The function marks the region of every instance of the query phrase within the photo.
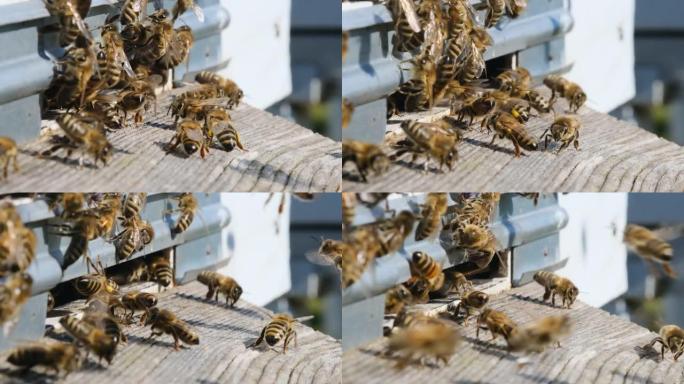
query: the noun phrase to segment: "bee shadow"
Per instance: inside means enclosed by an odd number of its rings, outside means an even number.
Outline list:
[[[497,343],[487,341],[475,338],[468,336],[463,336],[464,340],[473,345],[473,349],[480,353],[493,356],[502,359],[511,360],[515,360],[515,356],[510,353],[506,347]]]
[[[569,384],[569,382],[564,380],[550,380],[549,378],[536,374],[520,373],[519,376],[524,378],[531,383],[540,383],[540,384],[544,383],[565,384]],[[634,381],[637,382],[646,382],[646,380],[643,381],[639,380]]]
[[[232,307],[224,302],[219,302],[199,296],[180,292],[173,295],[185,299],[192,300],[209,305],[221,307],[230,310],[237,312],[248,317],[266,320],[270,320],[270,315],[265,312],[260,312],[240,305],[240,301],[237,302],[234,307]]]
[[[80,168],[79,161],[77,158],[65,157],[57,155],[57,153],[66,153],[62,150],[58,150],[55,154],[43,155],[41,151],[33,150],[23,150],[19,151],[25,154],[36,158],[42,160],[55,161],[71,167]],[[95,165],[91,163],[92,159],[89,161],[84,161],[83,168],[94,169],[99,169],[100,167]],[[50,148],[42,150],[44,151]]]
[[[174,130],[176,125],[172,122],[168,123],[165,123],[157,120],[155,121],[146,122],[145,125],[157,128],[164,129]]]
[[[401,356],[394,355],[385,350],[374,350],[366,348],[360,348],[358,351],[362,353],[383,359],[389,361],[395,362],[395,368],[399,370],[410,366],[414,368],[430,368],[434,369],[443,368],[439,363],[431,361],[422,361],[419,359],[414,358],[403,362]]]
[[[164,334],[162,335],[151,338],[147,337],[143,337],[135,335],[127,335],[129,342],[134,342],[139,344],[156,345],[166,348],[174,349],[174,343],[169,341],[163,340],[164,336],[172,339],[171,335]]]
[[[484,142],[476,139],[470,138],[464,138],[463,142],[464,141],[472,145],[489,149],[498,152],[509,154],[515,156],[515,151],[507,148],[502,147],[497,145]],[[526,156],[527,154],[521,153],[522,156]]]
[[[513,294],[512,297],[516,298],[516,299],[541,305],[545,305],[551,308],[563,309],[562,308],[558,306],[554,306],[551,302],[552,301],[544,301],[540,299],[522,295],[520,294]]]
[[[167,152],[168,142],[155,141],[154,144],[158,146],[165,154],[166,155],[171,155],[175,157],[183,159],[186,159],[191,158],[189,157],[191,156],[181,152],[178,147],[173,150]]]
[[[648,345],[641,346],[635,346],[634,349],[640,359],[646,359],[651,360],[657,362],[661,362],[661,354],[654,347]]]
[[[218,330],[230,330],[239,333],[247,334],[255,338],[259,336],[259,332],[255,332],[253,329],[249,329],[242,327],[221,323],[209,323],[199,320],[191,319],[193,320],[186,320],[187,323],[195,327],[202,328],[206,328]]]
[[[34,369],[24,369],[0,368],[0,375],[4,376],[10,380],[8,382],[4,379],[1,381],[8,384],[21,383],[47,383],[47,384],[59,382],[62,377],[52,371],[39,372]]]
[[[406,168],[421,172],[424,172],[425,168],[424,167],[424,163],[419,164],[415,162],[409,161],[399,158],[394,160],[395,164],[402,166]],[[445,174],[436,167],[430,166],[428,168],[428,173],[435,174]]]

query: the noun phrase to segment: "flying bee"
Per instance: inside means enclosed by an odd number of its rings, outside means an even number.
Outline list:
[[[375,225],[359,226],[346,235],[346,245],[342,249],[342,272],[341,276],[343,289],[359,280],[367,267],[375,258],[383,255],[384,246],[381,242],[378,230]]]
[[[444,275],[442,272],[442,266],[425,252],[417,251],[412,254],[410,265],[412,275],[426,279],[429,283],[429,291],[436,291],[441,289],[444,283]]]
[[[183,193],[178,196],[178,210],[180,214],[172,231],[177,234],[186,231],[192,223],[198,206],[197,200],[192,193]]]
[[[264,340],[271,349],[282,340],[283,342],[283,346],[282,353],[285,353],[291,340],[294,340],[295,348],[297,345],[297,334],[295,330],[295,326],[298,321],[304,321],[310,317],[300,318],[294,318],[288,314],[283,313],[279,313],[273,315],[270,321],[262,330],[258,339],[254,343],[250,345],[250,348],[259,346]]]
[[[0,324],[13,321],[15,320],[25,302],[31,297],[31,292],[33,281],[32,277],[28,273],[22,272],[18,272],[10,275],[5,280],[4,284],[0,285]]]
[[[542,81],[552,92],[550,103],[552,106],[558,95],[559,95],[568,101],[571,111],[575,113],[578,111],[587,100],[587,95],[579,85],[564,78],[558,75],[549,75]]]
[[[101,295],[95,297],[88,305],[85,310],[81,321],[94,327],[104,331],[105,335],[111,338],[115,346],[127,343],[127,337],[123,331],[123,327],[117,318],[114,317],[114,307],[122,306],[119,297],[108,295],[109,296]]]
[[[412,162],[416,161],[419,155],[423,155],[427,158],[423,165],[424,173],[428,173],[429,165],[433,158],[439,162],[439,169],[441,172],[445,164],[451,170],[453,170],[454,164],[458,158],[457,145],[461,139],[460,135],[455,134],[451,131],[444,130],[442,125],[435,123],[423,123],[410,120],[402,122],[401,127],[408,138],[398,143],[397,150],[392,157],[397,158],[408,152],[412,152]]]
[[[211,271],[203,271],[198,275],[197,280],[208,287],[208,290],[206,298],[211,299],[218,300],[219,296],[219,293],[224,295],[226,299],[226,303],[233,307],[240,297],[243,292],[242,288],[233,278]]]
[[[417,324],[413,326],[401,329],[390,337],[387,346],[386,355],[398,357],[397,368],[403,368],[408,364],[417,361],[421,362],[431,358],[446,365],[460,343],[461,338],[457,330],[453,327],[444,322],[440,323],[434,323],[430,322]]]
[[[44,0],[47,9],[50,14],[57,17],[60,26],[59,31],[59,43],[61,47],[65,47],[73,43],[81,35],[92,38],[87,26],[83,20],[89,11],[91,0]]]
[[[354,219],[356,210],[357,198],[355,193],[347,192],[342,192],[341,195],[342,217],[342,222],[346,229],[351,225]]]
[[[117,342],[102,329],[85,320],[79,319],[77,315],[69,315],[61,318],[59,322],[72,337],[84,345],[89,350],[96,354],[100,360],[104,358],[109,365],[116,353]]]
[[[148,270],[151,278],[161,286],[168,287],[175,281],[173,271],[171,265],[170,252],[163,252],[149,256],[148,263]]]
[[[223,148],[228,152],[230,152],[236,148],[246,152],[246,150],[241,141],[240,136],[232,121],[230,116],[224,108],[215,108],[207,112],[205,118],[205,131],[210,142],[212,141],[214,136],[215,136]]]
[[[49,156],[61,149],[67,150],[67,160],[74,151],[80,151],[79,166],[83,166],[84,155],[90,155],[93,159],[93,165],[97,167],[97,165],[100,160],[105,166],[112,157],[113,147],[105,135],[102,122],[93,122],[81,115],[66,113],[57,118],[57,122],[66,135],[59,137],[54,137],[54,143],[51,148],[41,153],[41,156]]]
[[[385,295],[385,305],[384,314],[397,314],[401,312],[407,304],[411,303],[412,295],[408,288],[402,284],[399,284],[387,291]]]
[[[449,304],[448,309],[451,313],[452,317],[456,318],[460,315],[461,309],[463,309],[464,315],[463,324],[467,326],[468,319],[476,313],[482,310],[489,300],[489,296],[485,293],[480,291],[469,291],[462,296],[458,304],[454,305],[453,303]]]
[[[415,240],[418,241],[436,236],[441,229],[442,219],[447,210],[448,199],[446,193],[428,193],[423,204],[421,214],[421,218],[416,229]]]
[[[19,171],[19,167],[17,161],[18,149],[15,141],[8,137],[0,137],[0,161],[4,162],[3,171],[3,177],[6,179],[8,176],[8,172],[11,161],[13,164],[13,169],[15,173]]]
[[[221,93],[221,95],[229,98],[228,107],[233,108],[239,105],[244,95],[244,93],[235,82],[210,71],[201,71],[196,75],[195,80],[201,84],[212,84],[218,87]]]
[[[545,148],[548,148],[548,142],[550,138],[557,142],[560,142],[561,144],[556,153],[558,153],[571,144],[572,142],[576,150],[579,150],[579,135],[580,123],[576,118],[569,116],[563,116],[556,119],[552,125],[543,132],[542,136],[545,141]]]
[[[345,139],[342,145],[343,159],[342,161],[343,165],[348,162],[352,162],[356,167],[360,177],[363,182],[367,182],[367,175],[371,172],[376,175],[384,174],[388,170],[391,163],[388,157],[378,145],[353,140]]]
[[[191,345],[199,345],[199,337],[195,331],[184,321],[176,317],[176,315],[169,311],[164,309],[160,309],[157,307],[149,308],[149,314],[145,320],[145,325],[151,325],[151,333],[150,338],[161,335],[165,333],[171,335],[174,339],[174,348],[176,351],[180,350],[181,345],[181,341],[186,344]],[[158,333],[154,331],[158,329]]]
[[[175,29],[170,40],[167,50],[163,56],[155,63],[155,67],[164,70],[171,69],[186,61],[189,57],[190,50],[194,42],[194,37],[191,28],[187,26],[182,26],[176,29]]]
[[[149,16],[152,23],[148,28],[149,34],[144,45],[135,50],[134,62],[145,65],[153,65],[165,55],[169,49],[175,33],[172,22],[166,18],[168,11],[161,9]]]
[[[329,239],[323,239],[318,250],[318,254],[325,262],[329,264],[333,264],[339,268],[337,269],[341,269],[342,265],[343,258],[343,254],[348,246],[345,242],[337,240]]]
[[[657,264],[661,265],[665,274],[674,279],[677,275],[670,265],[673,257],[673,251],[672,247],[669,243],[662,239],[654,232],[644,227],[633,224],[628,224],[625,229],[623,241],[627,244],[629,248],[653,267]]]
[[[190,120],[182,120],[177,124],[176,133],[169,142],[166,147],[166,152],[169,153],[176,149],[181,144],[186,155],[190,156],[199,151],[199,154],[202,159],[205,159],[209,150],[203,132],[202,125],[196,121]]]
[[[424,324],[444,324],[444,320],[432,316],[428,314],[417,311],[409,311],[405,308],[398,313],[394,320],[393,328],[409,328],[417,325]]]
[[[201,7],[193,0],[177,0],[177,1],[173,8],[172,13],[172,20],[176,21],[179,16],[184,13],[190,10],[194,13],[198,20],[203,23],[205,18],[204,13]]]
[[[684,330],[678,326],[674,325],[663,325],[659,331],[659,336],[652,340],[647,346],[653,348],[656,342],[661,344],[661,360],[664,360],[664,355],[666,350],[673,354],[675,363],[684,351]]]
[[[492,337],[490,341],[494,341],[499,335],[503,336],[507,341],[513,329],[517,326],[505,313],[489,308],[484,308],[478,317],[476,327],[476,336],[479,340],[479,332],[482,324],[484,324],[487,330],[491,333]]]
[[[146,313],[141,317],[140,321],[143,325],[145,323],[145,319],[149,316],[149,309],[156,306],[158,301],[157,296],[151,293],[135,291],[129,291],[121,297],[121,302],[124,309],[124,315],[130,322],[136,311],[143,311]]]
[[[538,142],[530,135],[523,124],[518,121],[515,117],[508,113],[504,112],[497,112],[482,121],[482,126],[494,131],[494,135],[490,143],[490,147],[495,142],[496,138],[508,138],[513,142],[515,149],[515,157],[520,157],[521,153],[521,148],[532,151],[538,150]]]
[[[541,352],[549,345],[555,343],[560,347],[560,339],[571,331],[571,324],[568,315],[562,316],[551,316],[545,317],[530,325],[514,327],[511,331],[507,340],[510,351]]]
[[[535,281],[544,287],[545,291],[543,298],[544,301],[548,300],[551,296],[553,306],[555,306],[555,295],[558,294],[562,297],[562,307],[566,309],[566,302],[569,309],[574,302],[579,292],[578,288],[568,279],[557,275],[548,271],[537,271],[533,277]]]
[[[18,367],[21,367],[24,373],[35,366],[44,366],[53,370],[58,374],[63,370],[67,376],[71,372],[78,369],[82,363],[82,357],[79,350],[74,344],[45,339],[40,341],[26,344],[15,348],[7,357],[8,362]]]
[[[403,52],[413,51],[421,45],[424,39],[421,31],[422,27],[413,0],[389,0],[387,6],[392,14],[394,20],[395,38],[395,45],[398,51]]]
[[[149,223],[136,216],[129,218],[124,218],[122,222],[123,230],[112,238],[113,239],[116,249],[117,260],[123,260],[128,259],[131,255],[143,249],[152,240],[154,233]]]
[[[348,99],[344,98],[343,98],[341,106],[342,123],[342,128],[346,128],[349,126],[354,110],[354,106]]]

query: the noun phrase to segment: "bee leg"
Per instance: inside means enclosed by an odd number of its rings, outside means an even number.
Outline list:
[[[556,307],[555,306],[555,297],[556,293],[555,290],[553,291],[552,292],[551,298],[552,302],[552,306]]]
[[[265,326],[262,330],[260,335],[258,339],[253,343],[248,347],[251,348],[259,345],[263,341],[265,334],[266,327]]]
[[[545,292],[543,297],[543,301],[547,301],[549,298],[551,294],[551,290],[550,289],[545,287]]]
[[[8,177],[8,169],[10,160],[9,157],[7,157],[4,159],[5,161],[3,173],[3,177],[6,178]],[[15,166],[16,164],[16,159],[15,161]]]
[[[664,360],[665,346],[664,342],[663,344],[662,342],[661,349],[661,360]]]

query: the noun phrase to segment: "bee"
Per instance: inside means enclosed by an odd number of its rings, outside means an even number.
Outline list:
[[[197,209],[198,204],[197,200],[192,193],[181,193],[178,198],[178,210],[181,212],[172,231],[177,234],[186,231],[192,223],[194,218],[195,213]]]
[[[538,92],[534,90],[524,90],[520,91],[514,91],[514,93],[530,104],[528,105],[537,111],[537,112],[542,113],[550,113],[552,110],[550,102],[546,99]]]
[[[118,343],[101,328],[94,325],[90,322],[80,319],[75,315],[68,315],[60,318],[59,322],[70,335],[79,342],[83,344],[89,350],[96,354],[100,360],[104,358],[109,365],[116,354],[116,348]]]
[[[403,52],[411,51],[419,47],[423,42],[424,38],[421,32],[422,27],[413,0],[389,0],[387,5],[393,16],[395,32],[395,45],[398,51]]]
[[[531,74],[528,70],[522,67],[518,67],[518,68],[505,71],[496,76],[495,80],[499,90],[508,94],[512,94],[516,89],[528,89],[532,82]]]
[[[511,140],[515,147],[515,156],[520,158],[521,152],[521,148],[532,151],[537,151],[538,143],[527,131],[524,125],[519,122],[515,117],[508,113],[504,112],[496,112],[486,119],[482,121],[482,126],[494,131],[494,135],[489,145],[493,145],[497,137],[502,139],[507,138]]]
[[[19,167],[17,161],[18,149],[15,141],[8,137],[0,137],[0,161],[4,161],[3,172],[3,177],[6,179],[8,176],[8,172],[11,161],[13,164],[13,169],[15,173],[19,171]]]
[[[496,239],[489,229],[473,224],[465,223],[457,228],[453,235],[454,242],[459,247],[466,249],[470,249],[485,253],[493,257],[493,256],[497,249],[497,244]]]
[[[373,144],[359,141],[345,139],[342,144],[343,160],[343,165],[348,162],[352,162],[356,167],[360,177],[363,182],[367,182],[367,176],[370,171],[376,175],[381,175],[388,171],[390,165],[390,161],[387,155],[383,152],[381,148]]]
[[[451,313],[454,318],[460,316],[461,308],[465,312],[464,317],[464,325],[467,325],[468,319],[477,312],[482,310],[489,301],[489,296],[485,293],[481,291],[469,291],[462,296],[458,304],[454,306],[454,303],[449,304],[448,309],[453,312]]]
[[[476,329],[476,336],[479,340],[479,332],[482,324],[486,325],[486,329],[491,333],[492,337],[490,341],[494,341],[499,335],[503,336],[507,341],[513,329],[517,326],[505,313],[489,308],[484,308],[480,313],[477,320]]]
[[[229,98],[228,107],[231,108],[238,106],[244,95],[244,93],[235,82],[210,71],[201,71],[196,75],[195,80],[201,84],[213,84],[221,91],[221,95]]]
[[[173,270],[171,266],[170,253],[168,252],[162,252],[164,253],[155,254],[150,256],[148,262],[148,267],[149,273],[153,280],[163,287],[169,287],[174,281],[174,277]]]
[[[431,292],[429,296],[437,298],[442,297],[446,297],[451,294],[454,293],[461,295],[473,289],[473,284],[466,277],[463,273],[456,271],[443,271],[444,278],[444,283],[441,289]]]
[[[140,215],[146,203],[147,193],[131,193],[127,193],[123,201],[122,213],[124,218],[128,219],[136,217]]]
[[[145,281],[149,280],[150,276],[147,264],[145,261],[140,258],[138,258],[126,263],[127,269],[125,274],[122,280],[124,284],[128,284],[136,282]]]
[[[397,314],[401,312],[407,304],[411,303],[412,295],[408,288],[404,284],[399,284],[387,291],[385,295],[385,305],[384,314]]]
[[[457,218],[451,224],[452,229],[457,229],[464,224],[470,224],[478,226],[486,226],[490,221],[492,214],[500,199],[500,194],[497,193],[485,194],[484,193],[477,197],[462,200],[462,205],[456,208]]]
[[[52,369],[58,374],[63,370],[67,376],[71,372],[78,369],[82,364],[82,357],[79,350],[74,344],[46,339],[17,347],[11,352],[7,358],[8,362],[18,367],[21,367],[24,373],[35,366],[44,366]]]
[[[283,313],[279,313],[273,315],[270,321],[262,330],[258,339],[254,343],[250,345],[250,348],[259,346],[264,340],[270,348],[275,347],[282,339],[283,343],[282,353],[285,353],[291,340],[294,340],[295,346],[297,345],[297,334],[295,330],[296,322],[304,320],[306,318],[300,318],[296,319],[288,314]]]
[[[430,163],[433,158],[439,161],[439,165],[440,172],[445,165],[452,171],[455,162],[458,158],[458,154],[456,146],[460,141],[460,136],[444,130],[441,125],[433,123],[422,123],[411,120],[402,122],[401,127],[406,134],[407,139],[399,143],[399,149],[392,157],[397,158],[407,152],[412,152],[412,163],[416,160],[419,155],[423,155],[427,158],[424,164],[424,172],[427,173]]]
[[[62,211],[60,217],[67,219],[77,217],[79,212],[83,209],[86,203],[85,196],[83,193],[61,193],[57,198],[53,205],[56,207],[57,205],[61,206]]]
[[[142,123],[144,119],[143,112],[149,110],[154,102],[156,106],[156,97],[154,87],[161,81],[156,77],[151,77],[140,80],[136,80],[130,83],[129,86],[118,94],[119,99],[117,103],[118,107],[123,111],[123,115],[124,123],[128,121],[128,113],[134,113],[133,121],[135,125]]]
[[[124,315],[130,322],[136,311],[143,311],[146,313],[141,317],[140,321],[143,325],[145,323],[145,319],[149,316],[149,309],[156,306],[158,301],[157,296],[151,293],[135,291],[129,291],[121,297],[121,302],[124,309]]]
[[[480,117],[490,114],[497,107],[497,100],[489,94],[482,96],[475,96],[465,100],[460,100],[456,98],[452,99],[450,109],[450,115],[456,115],[457,121],[462,122],[467,118],[468,118],[467,126],[472,125],[474,119]]]
[[[670,265],[673,257],[673,253],[672,246],[667,242],[662,239],[655,233],[644,227],[633,224],[628,224],[625,229],[623,239],[630,249],[652,266],[656,264],[660,264],[667,275],[673,278],[677,275]]]
[[[410,211],[404,210],[394,217],[373,223],[368,225],[369,229],[373,232],[374,239],[378,244],[380,248],[375,256],[378,257],[384,255],[393,253],[401,249],[405,240],[412,232],[415,221],[415,216]]]
[[[99,160],[106,166],[112,155],[113,149],[112,145],[108,140],[104,132],[102,121],[94,122],[82,116],[66,113],[57,118],[57,122],[67,136],[55,137],[55,143],[51,148],[43,152],[40,156],[49,156],[61,149],[66,149],[67,153],[67,160],[75,150],[82,152],[79,158],[79,166],[82,167],[85,154],[93,157],[93,164],[96,168]]]
[[[107,278],[101,264],[98,262],[99,266],[95,266],[89,258],[87,258],[88,265],[95,269],[95,272],[77,278],[74,282],[74,287],[78,293],[85,297],[89,300],[89,299],[102,293],[109,295],[118,295],[119,291],[119,286],[114,280]]]
[[[520,16],[524,12],[527,7],[527,0],[507,0],[506,5],[506,11],[508,16],[512,18],[516,18]]]
[[[33,281],[32,277],[28,273],[22,272],[18,272],[10,275],[5,280],[4,284],[0,285],[0,324],[12,321],[16,318],[25,302],[31,297],[31,292]]]
[[[341,106],[342,123],[342,128],[347,128],[349,125],[351,121],[354,110],[354,106],[348,99],[344,98],[343,98]]]
[[[411,294],[411,304],[423,304],[429,302],[429,296],[431,288],[431,282],[426,279],[422,277],[412,276],[410,279],[403,283],[406,288],[408,289]]]
[[[413,276],[424,278],[430,283],[429,290],[432,291],[436,291],[441,289],[444,283],[444,275],[442,272],[442,266],[425,252],[417,251],[413,253],[410,263],[411,271]]]
[[[423,323],[401,329],[390,337],[388,342],[386,354],[392,356],[397,356],[398,360],[398,368],[402,368],[416,359],[421,362],[431,358],[446,365],[461,341],[461,337],[456,329],[443,322],[444,323]]]
[[[150,243],[154,235],[152,227],[145,221],[136,216],[134,217],[122,219],[123,230],[112,239],[114,242],[116,248],[117,260],[123,260],[127,259],[133,254],[143,249],[146,245]]]
[[[684,330],[678,326],[674,325],[663,325],[659,331],[659,336],[652,340],[648,345],[648,346],[652,348],[656,342],[661,344],[661,359],[664,360],[664,355],[666,350],[672,353],[675,363],[684,351]]]
[[[164,70],[171,69],[184,62],[189,58],[190,50],[194,42],[194,38],[191,28],[187,26],[182,26],[176,29],[175,29],[169,43],[167,50],[163,56],[155,63],[155,67]]]
[[[57,17],[60,26],[59,31],[59,43],[61,47],[65,47],[73,43],[77,39],[79,35],[90,36],[88,28],[83,19],[84,19],[89,11],[91,0],[44,0],[47,9],[50,14]]]
[[[88,254],[88,243],[98,237],[98,218],[91,214],[84,214],[79,216],[73,225],[72,229],[67,233],[72,237],[64,254],[62,268],[65,269],[77,261],[82,256]]]
[[[167,52],[174,36],[173,24],[168,18],[168,11],[161,9],[156,11],[149,17],[152,23],[149,27],[149,35],[145,44],[137,49],[135,53],[134,59],[136,63],[147,65],[152,65],[164,56]]]
[[[233,307],[240,297],[243,292],[241,287],[233,278],[219,274],[219,273],[211,271],[203,271],[198,276],[197,280],[208,287],[208,291],[206,296],[207,300],[213,298],[218,301],[219,293],[224,295],[226,299],[226,303]]]
[[[113,342],[115,346],[127,343],[127,337],[123,332],[122,327],[118,320],[112,315],[114,306],[122,306],[119,298],[114,296],[99,296],[89,303],[85,310],[81,321],[103,331]]]
[[[555,306],[555,295],[558,294],[562,297],[562,307],[565,308],[567,302],[567,308],[571,307],[579,293],[578,289],[569,279],[561,277],[549,271],[538,271],[533,275],[534,280],[545,288],[545,292],[543,298],[544,302],[551,296],[553,306]]]
[[[419,311],[415,311],[409,312],[405,308],[399,312],[395,318],[393,324],[393,328],[409,328],[417,325],[424,324],[444,324],[444,321],[442,320]]]
[[[360,279],[367,266],[382,252],[382,246],[379,240],[377,233],[373,227],[359,227],[350,233],[347,240],[342,247],[341,274],[343,288],[348,287]]]
[[[204,159],[208,153],[209,149],[205,140],[201,123],[191,120],[182,120],[177,126],[177,132],[176,133],[166,147],[166,152],[168,153],[172,151],[181,144],[185,153],[189,156],[199,151],[200,158]]]
[[[447,209],[448,199],[446,193],[428,193],[426,197],[425,202],[422,207],[421,218],[416,229],[415,240],[418,241],[436,236],[441,229],[442,221],[441,222],[442,216],[446,213]]]
[[[171,335],[174,339],[174,349],[178,351],[181,345],[181,341],[186,344],[191,345],[198,345],[200,341],[197,334],[187,323],[182,320],[177,318],[173,313],[167,310],[154,307],[149,309],[149,314],[145,320],[145,325],[151,325],[151,333],[150,338],[161,335],[165,333]],[[160,332],[155,332],[156,329]]]
[[[119,195],[113,195],[102,200],[95,209],[95,215],[98,221],[97,228],[98,226],[98,236],[106,239],[110,239],[112,231],[120,212],[121,206],[121,201]]]
[[[349,227],[352,223],[355,216],[355,211],[357,200],[355,193],[347,192],[341,192],[342,217],[342,221],[345,227]]]
[[[511,331],[507,340],[510,351],[543,352],[546,346],[555,343],[560,347],[560,338],[568,334],[571,329],[571,324],[568,316],[547,316],[530,325],[514,327]]]
[[[194,13],[198,20],[203,23],[205,18],[202,8],[196,4],[194,0],[177,0],[177,1],[173,8],[172,13],[172,20],[175,21],[182,14],[190,10]]]
[[[124,42],[115,25],[113,24],[105,24],[102,28],[101,32],[102,48],[97,57],[100,74],[103,78],[104,85],[108,88],[114,87],[121,81],[123,70],[129,77],[134,78],[136,75],[132,68],[124,50]]]
[[[328,263],[334,264],[341,270],[343,258],[343,254],[348,246],[345,242],[337,240],[329,239],[324,239],[321,244],[318,250],[318,254],[322,259]]]
[[[569,103],[571,111],[576,113],[587,100],[587,96],[583,90],[579,85],[564,78],[558,75],[549,75],[542,81],[552,92],[550,104],[552,105],[558,95],[566,99]]]
[[[551,126],[545,130],[541,137],[543,137],[545,141],[545,148],[548,148],[548,142],[550,138],[557,142],[563,143],[558,149],[556,153],[558,153],[571,144],[572,142],[576,150],[579,150],[579,135],[580,123],[576,118],[569,116],[564,116],[557,118]]]
[[[506,0],[487,0],[487,13],[485,22],[485,26],[488,28],[495,26],[505,13],[506,9]]]
[[[448,24],[448,39],[446,51],[448,56],[453,62],[457,61],[469,41],[469,32],[473,26],[472,15],[468,8],[470,6],[458,0],[457,2],[452,3],[447,12]]]
[[[11,273],[26,271],[35,258],[36,244],[36,237],[33,231],[29,228],[25,227],[13,204],[7,201],[0,204],[0,277],[4,277]]]
[[[236,147],[243,151],[247,151],[241,141],[240,136],[237,130],[234,126],[229,114],[224,108],[216,108],[207,112],[205,118],[205,129],[210,143],[215,135],[219,142],[226,151],[229,152],[235,149]]]
[[[56,63],[53,69],[53,77],[49,86],[45,93],[45,103],[48,108],[68,108],[82,106],[85,101],[87,86],[94,73],[94,67],[96,64],[96,56],[88,48],[74,47],[68,50],[64,57],[60,58]]]
[[[120,23],[123,25],[134,24],[139,21],[142,10],[147,8],[148,0],[125,0],[121,8],[120,15]]]
[[[430,110],[434,103],[434,95],[433,90],[437,80],[437,67],[434,59],[430,56],[428,52],[424,52],[410,60],[413,65],[412,73],[412,78],[408,81],[400,85],[399,89],[389,96],[387,100],[388,104],[388,117],[394,114],[398,111],[409,112]]]
[[[485,70],[485,61],[481,49],[477,47],[482,44],[482,50],[487,47],[488,41],[477,42],[471,38],[470,45],[465,48],[463,62],[460,70],[458,74],[460,82],[469,83],[481,77]],[[487,34],[482,36],[488,36]]]

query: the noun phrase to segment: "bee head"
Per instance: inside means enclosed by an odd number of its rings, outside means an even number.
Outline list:
[[[223,145],[223,146],[225,150],[230,152],[231,151],[236,147],[236,144],[234,140],[227,140]]]
[[[149,308],[156,306],[157,302],[157,297],[153,295],[145,295],[143,299],[144,305]]]
[[[276,344],[280,341],[280,337],[277,335],[270,334],[265,336],[266,341],[270,346],[274,346]]]
[[[236,285],[232,290],[232,295],[233,297],[236,301],[239,300],[239,299],[243,292],[242,288],[238,285]]]
[[[577,91],[573,97],[573,103],[578,106],[578,107],[583,105],[586,101],[587,97],[585,93],[583,91],[579,91],[578,93]]]
[[[199,146],[194,142],[187,142],[183,144],[184,149],[187,154],[190,155],[194,154],[198,150]]]
[[[420,251],[417,251],[412,254],[412,261],[415,263],[419,263],[424,257],[424,253]]]

